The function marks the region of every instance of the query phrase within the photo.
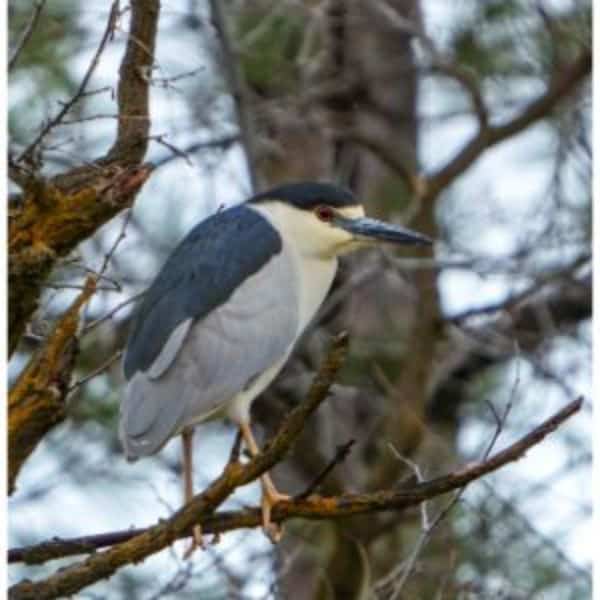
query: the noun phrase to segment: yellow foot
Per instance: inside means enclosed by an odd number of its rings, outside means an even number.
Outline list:
[[[184,560],[190,559],[193,554],[195,550],[199,548],[203,550],[205,549],[205,543],[200,525],[196,525],[193,529],[192,540],[188,548],[185,552],[183,556]]]
[[[274,489],[269,489],[267,486],[267,489],[263,489],[263,495],[261,500],[262,520],[263,530],[265,534],[274,544],[280,542],[283,536],[283,527],[277,523],[271,521],[271,515],[272,507],[276,505],[278,502],[290,500],[290,495],[281,494]]]

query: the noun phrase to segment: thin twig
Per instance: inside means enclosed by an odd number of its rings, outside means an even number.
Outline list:
[[[226,150],[232,145],[240,140],[240,135],[236,133],[211,140],[194,143],[183,149],[180,149],[169,143],[166,143],[163,138],[159,140],[155,138],[150,138],[151,140],[161,144],[169,149],[172,153],[158,160],[154,162],[155,168],[161,167],[170,162],[176,158],[184,158],[188,164],[193,164],[191,162],[190,155],[202,149],[219,148]]]
[[[389,442],[388,446],[396,458],[408,466],[413,472],[418,483],[425,481],[421,470],[417,463],[416,463],[409,458],[404,456]],[[427,502],[423,502],[421,506],[421,513],[422,529],[427,531],[430,527],[430,521],[427,508]]]
[[[240,429],[238,429],[230,453],[229,459],[229,463],[239,462],[242,440],[242,434]]]
[[[46,135],[56,126],[80,99],[84,93],[89,82],[99,62],[101,56],[108,42],[111,38],[119,13],[119,0],[114,0],[111,6],[108,21],[99,45],[77,90],[70,100],[64,103],[61,109],[56,116],[46,123],[38,135],[21,154],[18,158],[17,163],[30,158],[33,152],[38,146]]]
[[[132,210],[128,209],[123,220],[119,233],[109,250],[105,255],[101,268],[99,272],[99,277],[103,277],[106,270],[113,256],[121,242],[126,238],[126,230],[132,217]],[[121,285],[116,281],[118,287],[118,291],[121,291]]]
[[[121,357],[123,352],[122,350],[118,350],[108,359],[98,367],[86,375],[82,378],[73,383],[68,389],[69,394],[78,388],[85,384],[105,371]]]
[[[510,394],[503,411],[501,415],[499,415],[493,404],[489,403],[490,408],[496,422],[496,428],[492,437],[483,455],[484,460],[489,456],[501,433],[504,430],[508,416],[513,407],[521,380],[520,373],[520,349],[516,339],[514,343],[515,349],[516,370],[515,379],[511,388]]]
[[[63,290],[69,289],[70,290],[83,290],[87,287],[83,284],[74,284],[63,282],[50,282],[45,282],[40,285],[41,288],[46,288],[50,289]],[[101,286],[96,287],[96,291],[120,292],[121,290],[115,287]]]
[[[337,466],[346,460],[352,448],[355,443],[355,439],[351,439],[347,442],[337,446],[335,455],[332,459],[307,487],[304,491],[294,497],[294,500],[306,498],[316,491],[323,482],[333,470]]]
[[[46,0],[37,0],[30,18],[23,32],[19,41],[10,57],[8,64],[8,72],[10,72],[14,67],[21,53],[29,41],[38,23],[42,11],[46,3]]]
[[[132,296],[126,300],[116,306],[103,316],[85,326],[84,333],[86,333],[94,329],[109,319],[111,319],[116,313],[120,311],[127,306],[135,302],[143,296],[147,292],[144,291]]]

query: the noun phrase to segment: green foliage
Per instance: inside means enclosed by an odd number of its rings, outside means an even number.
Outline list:
[[[369,206],[375,206],[375,210],[380,214],[384,215],[389,215],[395,212],[406,210],[414,199],[405,182],[402,178],[396,175],[391,175],[384,180],[378,187],[376,191],[373,195],[372,202],[369,202]]]
[[[74,425],[78,424],[83,425],[90,422],[98,423],[112,432],[117,430],[118,409],[119,403],[117,395],[113,394],[108,397],[95,397],[91,394],[86,393],[69,411],[69,417]]]
[[[260,92],[265,94],[274,93],[291,92],[295,82],[298,80],[296,63],[302,44],[306,24],[303,18],[291,11],[284,14],[271,16],[266,18],[260,13],[255,13],[249,10],[242,13],[239,18],[238,25],[238,39],[251,39],[249,45],[243,51],[241,56],[240,65],[246,80],[250,86]]]
[[[533,10],[530,2],[519,0],[488,0],[475,3],[469,16],[460,22],[453,33],[451,45],[455,61],[470,69],[481,78],[526,76],[537,75],[541,72],[549,74],[561,63],[573,59],[584,45],[589,45],[591,38],[591,7],[587,1],[577,3],[561,12],[544,8]]]

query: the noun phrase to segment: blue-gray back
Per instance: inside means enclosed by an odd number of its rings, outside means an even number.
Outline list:
[[[249,277],[255,273],[275,255],[281,252],[282,244],[280,236],[267,220],[255,211],[245,206],[240,205],[215,214],[192,229],[172,253],[147,291],[137,310],[131,327],[123,365],[125,376],[130,380],[137,371],[147,371],[154,363],[177,326],[189,319],[195,320],[203,318],[214,309],[227,301],[236,289]]]

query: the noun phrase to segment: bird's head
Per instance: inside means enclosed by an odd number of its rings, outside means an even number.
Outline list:
[[[332,257],[347,253],[359,248],[384,242],[401,245],[432,245],[432,240],[426,236],[397,225],[366,217],[362,203],[348,190],[332,184],[306,182],[286,184],[255,196],[249,200],[250,205],[261,211],[273,224],[285,238],[293,241],[306,256],[310,254],[324,257]]]

